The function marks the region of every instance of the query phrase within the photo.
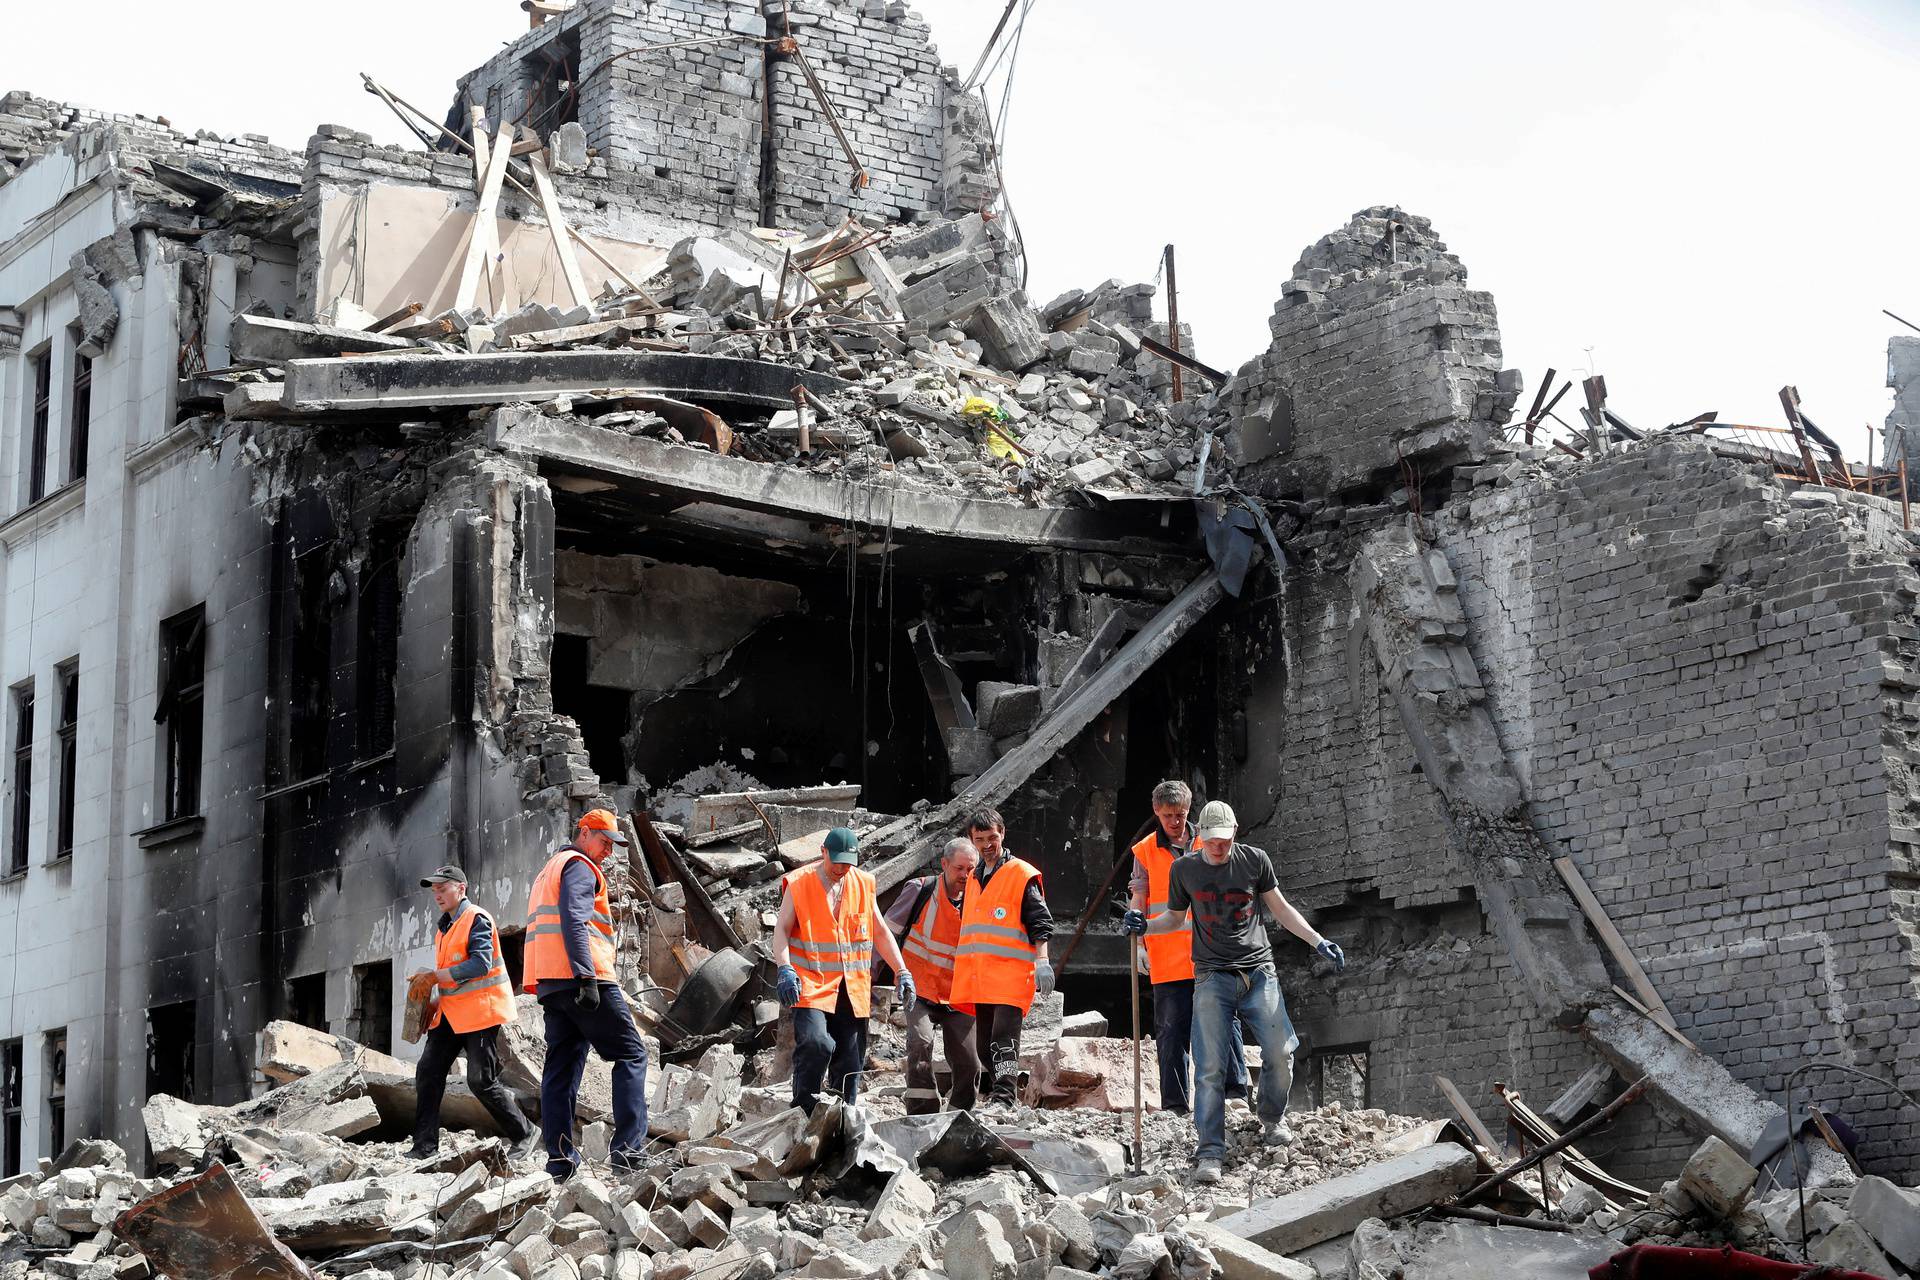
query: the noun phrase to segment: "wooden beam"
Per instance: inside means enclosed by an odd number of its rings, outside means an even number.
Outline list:
[[[496,211],[510,153],[510,126],[502,123],[493,142],[480,181],[479,196],[454,304],[456,310],[465,310],[473,305],[482,272],[488,270],[488,255],[498,257]],[[476,132],[476,143],[485,135]]]
[[[574,304],[585,305],[590,304],[592,296],[589,292],[567,231],[568,224],[560,208],[550,175],[538,154],[530,154],[527,158],[536,192],[549,228],[549,232]]]
[[[1554,859],[1554,865],[1606,948],[1624,972],[1650,1017],[1669,1031],[1678,1032],[1677,1025],[1650,980],[1570,857]]]
[[[1455,1085],[1447,1076],[1435,1074],[1433,1078],[1436,1087],[1454,1109],[1475,1140],[1484,1148],[1489,1158],[1505,1159],[1505,1146],[1495,1139]]]

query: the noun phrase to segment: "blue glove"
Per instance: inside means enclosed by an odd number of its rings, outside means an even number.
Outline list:
[[[800,997],[800,985],[797,973],[791,965],[782,965],[778,967],[776,987],[779,1000],[784,1007],[791,1008],[796,1005]]]
[[[1331,940],[1323,938],[1315,947],[1316,953],[1331,962],[1336,973],[1343,972],[1346,965],[1344,954],[1341,948]]]
[[[1053,993],[1055,986],[1055,970],[1048,960],[1040,960],[1036,962],[1035,976],[1036,994],[1040,996],[1046,996]]]
[[[1124,915],[1122,924],[1123,932],[1135,936],[1145,936],[1148,923],[1144,913],[1138,910],[1128,910]]]
[[[914,1006],[917,994],[915,983],[910,971],[902,970],[897,974],[896,991],[896,997],[902,1007],[910,1010]]]

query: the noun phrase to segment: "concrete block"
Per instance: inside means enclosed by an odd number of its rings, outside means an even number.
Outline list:
[[[995,758],[992,734],[983,730],[963,728],[957,726],[946,731],[944,737],[951,772],[956,776],[975,776],[991,767]]]
[[[953,1280],[1014,1280],[1018,1269],[1017,1261],[1000,1220],[985,1210],[976,1208],[965,1211],[947,1226],[947,1248],[944,1258],[946,1274]]]
[[[1724,1218],[1732,1216],[1744,1205],[1758,1177],[1758,1171],[1721,1138],[1710,1136],[1696,1150],[1685,1166],[1678,1180],[1681,1188],[1697,1204],[1717,1217]]]
[[[860,1234],[863,1240],[894,1238],[911,1239],[921,1232],[935,1207],[936,1197],[932,1187],[913,1170],[909,1169],[894,1174],[878,1197]]]
[[[1038,686],[1012,684],[994,681],[980,681],[975,696],[976,719],[980,730],[996,739],[1030,731],[1038,720],[1041,710],[1041,691]]]
[[[1876,1276],[1892,1275],[1892,1266],[1887,1257],[1875,1244],[1868,1232],[1857,1222],[1847,1221],[1810,1244],[1809,1253],[1812,1261],[1834,1267],[1859,1271]]]
[[[1282,1256],[1263,1246],[1224,1229],[1216,1222],[1189,1220],[1185,1229],[1212,1252],[1220,1266],[1223,1280],[1317,1280],[1320,1273],[1311,1265]]]
[[[1220,1230],[1285,1255],[1351,1231],[1366,1217],[1393,1218],[1467,1189],[1471,1185],[1477,1167],[1474,1155],[1452,1143],[1442,1143],[1362,1168],[1320,1184],[1260,1203],[1215,1224]]]
[[[1920,1191],[1902,1189],[1881,1176],[1867,1176],[1854,1187],[1848,1203],[1848,1210],[1853,1220],[1862,1226],[1885,1252],[1910,1270],[1920,1268]]]

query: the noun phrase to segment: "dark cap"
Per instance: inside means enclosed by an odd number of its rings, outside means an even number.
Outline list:
[[[830,861],[837,864],[857,866],[859,861],[857,835],[848,827],[835,827],[828,831],[823,843],[823,847]]]
[[[461,868],[449,864],[437,868],[419,881],[422,888],[429,888],[441,883],[455,883],[466,885],[467,877]]]

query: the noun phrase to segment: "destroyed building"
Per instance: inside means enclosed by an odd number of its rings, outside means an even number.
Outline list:
[[[4,1175],[89,1133],[141,1152],[148,1095],[237,1104],[262,1085],[258,1032],[279,1018],[396,1051],[408,973],[431,951],[432,916],[414,886],[423,869],[457,862],[504,924],[517,919],[532,875],[590,802],[638,813],[685,865],[692,932],[710,946],[757,941],[775,874],[827,824],[855,821],[885,888],[913,873],[971,803],[999,803],[1063,923],[1090,921],[1062,983],[1072,1007],[1125,1007],[1116,867],[1164,776],[1233,803],[1295,900],[1352,960],[1334,980],[1282,945],[1305,1098],[1444,1116],[1443,1075],[1490,1108],[1491,1084],[1570,1109],[1646,1075],[1653,1087],[1594,1148],[1621,1178],[1669,1178],[1708,1132],[1749,1150],[1797,1067],[1826,1058],[1916,1086],[1902,1040],[1916,1009],[1916,556],[1898,503],[1697,430],[1559,449],[1516,439],[1494,305],[1421,217],[1371,207],[1309,249],[1280,288],[1269,349],[1229,377],[1200,366],[1147,287],[1113,281],[1036,306],[1023,292],[984,115],[900,3],[580,0],[464,78],[444,123],[412,111],[419,149],[323,124],[300,153],[8,93],[0,112],[0,365],[6,858],[0,924],[19,940],[0,1012],[8,1091]],[[1813,1074],[1798,1086],[1853,1126],[1865,1168],[1912,1181],[1917,1116],[1860,1081]]]

